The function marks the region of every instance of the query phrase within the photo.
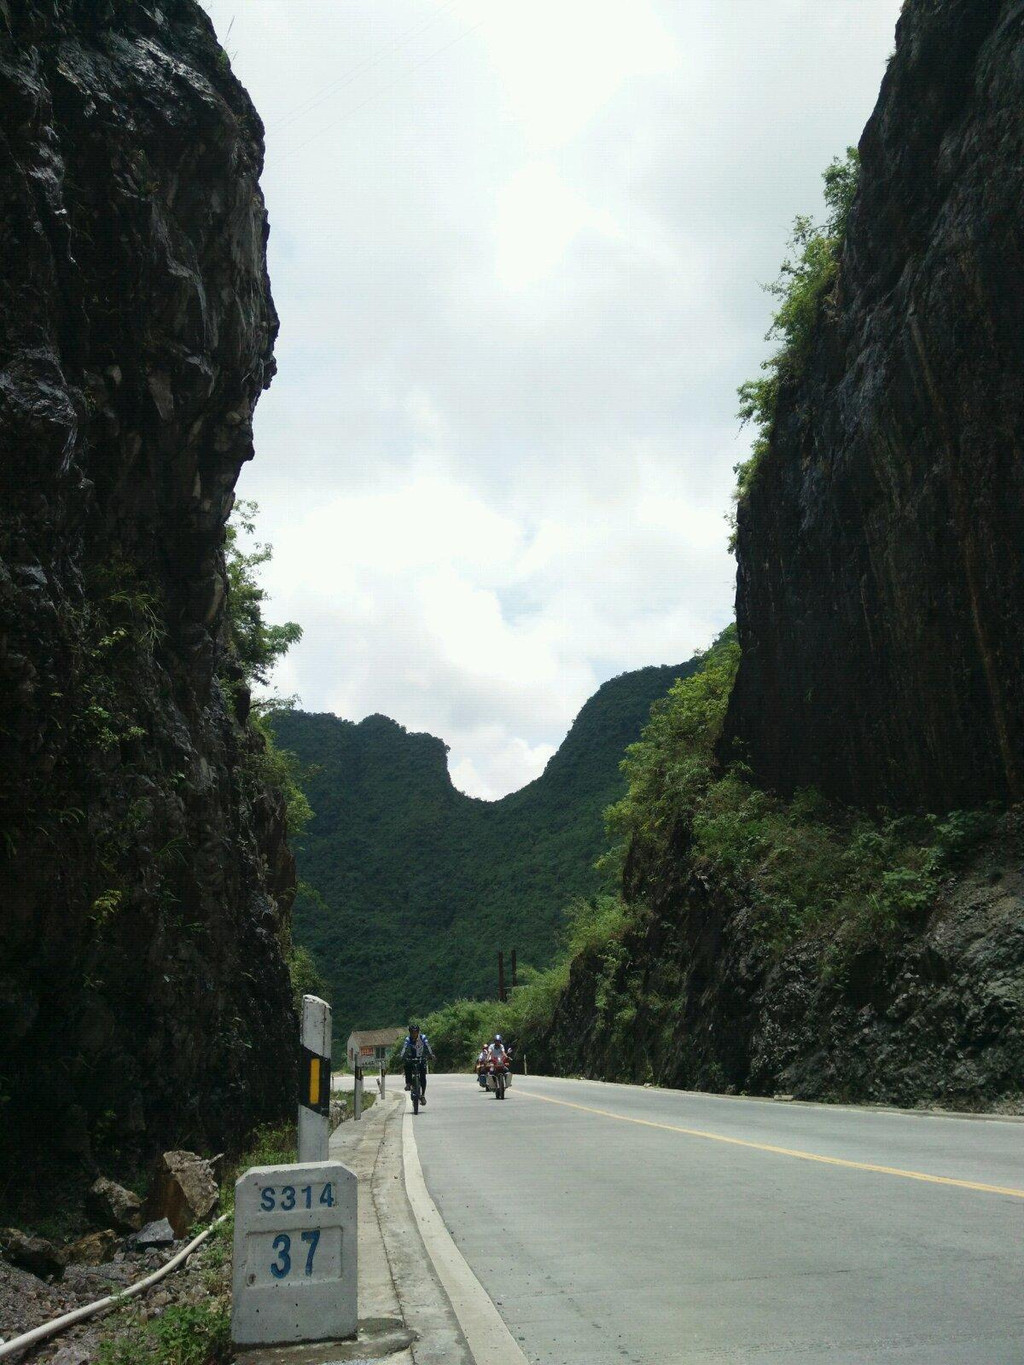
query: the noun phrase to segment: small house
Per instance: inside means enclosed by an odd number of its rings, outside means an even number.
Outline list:
[[[348,1067],[354,1071],[356,1065],[376,1071],[382,1062],[386,1064],[395,1046],[405,1035],[405,1029],[400,1027],[353,1031],[349,1036],[346,1049]]]

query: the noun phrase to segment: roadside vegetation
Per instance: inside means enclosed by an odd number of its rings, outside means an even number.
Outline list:
[[[139,1310],[126,1310],[127,1316],[116,1325],[116,1334],[103,1342],[96,1357],[97,1365],[219,1365],[232,1359],[230,1340],[230,1307],[213,1300],[207,1303],[184,1303],[169,1306],[160,1317],[148,1319]]]
[[[159,1286],[180,1297],[156,1309],[141,1301],[131,1303],[105,1320],[105,1337],[98,1347],[97,1365],[220,1365],[233,1359],[230,1338],[231,1300],[230,1267],[234,1222],[234,1191],[236,1179],[250,1166],[292,1163],[297,1159],[297,1140],[295,1123],[257,1129],[249,1149],[225,1169],[221,1183],[220,1212],[228,1214],[196,1254],[195,1266],[172,1274]]]
[[[225,530],[225,557],[227,573],[226,607],[228,656],[220,680],[224,692],[232,698],[239,717],[247,717],[258,738],[246,755],[243,774],[254,798],[265,786],[280,791],[284,800],[289,841],[294,844],[302,835],[314,813],[305,792],[314,770],[277,742],[271,722],[273,714],[289,709],[295,701],[277,696],[252,698],[253,689],[267,686],[275,664],[303,634],[298,623],[269,624],[263,610],[268,595],[259,581],[259,571],[273,556],[271,545],[255,540],[258,504],[240,499]],[[282,948],[288,967],[296,1010],[307,992],[330,1000],[324,973],[308,948],[294,943],[289,922],[283,932]],[[301,882],[297,895],[318,899],[318,892]]]
[[[232,699],[239,714],[249,720],[264,742],[256,747],[247,762],[247,775],[252,783],[279,788],[285,798],[289,832],[293,838],[301,834],[313,813],[302,787],[303,769],[293,755],[277,745],[267,718],[270,712],[291,706],[293,700],[276,696],[252,698],[253,687],[266,687],[275,665],[302,636],[302,629],[295,621],[276,625],[267,622],[263,613],[267,594],[259,582],[259,569],[272,559],[272,548],[266,543],[252,542],[258,506],[252,501],[239,500],[225,529],[227,656],[220,678],[222,688]]]
[[[304,880],[294,907],[295,934],[320,963],[335,998],[335,1038],[343,1044],[351,1027],[397,1026],[445,1001],[493,990],[497,948],[516,949],[520,960],[545,968],[559,956],[563,904],[606,891],[614,872],[594,868],[604,843],[603,811],[625,791],[619,764],[625,746],[638,737],[654,700],[693,665],[689,662],[672,667],[650,667],[608,681],[586,704],[544,774],[524,788],[492,803],[471,798],[451,787],[441,740],[411,733],[381,715],[356,724],[329,716],[282,710],[269,716],[280,746],[296,753],[310,776],[304,784],[317,815],[294,846]]]
[[[644,983],[625,969],[651,923],[648,889],[692,875],[751,912],[754,935],[773,954],[811,937],[822,940],[821,971],[841,978],[848,960],[866,944],[881,944],[920,924],[935,903],[942,881],[997,824],[997,812],[989,810],[913,815],[859,811],[830,802],[811,789],[785,799],[758,788],[742,763],[723,764],[715,753],[740,655],[734,627],[728,628],[703,657],[698,673],[675,684],[663,700],[655,704],[640,740],[628,748],[622,767],[628,784],[625,796],[607,810],[609,845],[603,864],[620,870],[619,894],[575,900],[567,909],[562,954],[546,972],[529,972],[507,1002],[458,1000],[422,1021],[443,1067],[468,1068],[485,1038],[498,1031],[518,1045],[519,1054],[542,1046],[575,968],[584,963],[596,979],[597,1024],[629,1052],[639,1007],[661,1018],[667,1030],[678,1027],[679,1000],[644,999]]]

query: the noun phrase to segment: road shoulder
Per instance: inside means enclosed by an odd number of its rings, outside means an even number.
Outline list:
[[[458,1249],[427,1189],[419,1161],[412,1115],[407,1110],[403,1116],[402,1151],[405,1190],[424,1245],[459,1321],[477,1365],[527,1365],[527,1359],[511,1334],[490,1297]]]
[[[373,1214],[390,1277],[391,1290],[405,1324],[416,1331],[418,1338],[411,1351],[415,1365],[491,1365],[487,1358],[474,1356],[423,1239],[407,1193],[403,1168],[403,1122],[407,1109],[406,1097],[400,1092],[387,1106],[377,1157],[370,1180]]]

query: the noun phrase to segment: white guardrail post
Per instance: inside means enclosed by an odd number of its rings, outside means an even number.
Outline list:
[[[361,1063],[357,1061],[355,1065],[355,1071],[353,1105],[353,1116],[354,1120],[360,1120],[361,1118],[363,1087],[363,1072]]]
[[[303,999],[300,1065],[298,1123],[298,1157],[300,1162],[327,1161],[330,1130],[331,1068],[331,1008],[324,1000],[307,994]]]

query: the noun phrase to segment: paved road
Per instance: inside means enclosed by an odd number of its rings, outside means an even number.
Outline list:
[[[680,1365],[684,1362],[798,1362],[1013,1365],[1024,1363],[1024,1124],[935,1118],[845,1108],[780,1104],[583,1082],[518,1077],[504,1104],[480,1092],[470,1076],[431,1078],[428,1109],[416,1119],[415,1135],[427,1185],[458,1246],[489,1293],[530,1361],[548,1365]]]

